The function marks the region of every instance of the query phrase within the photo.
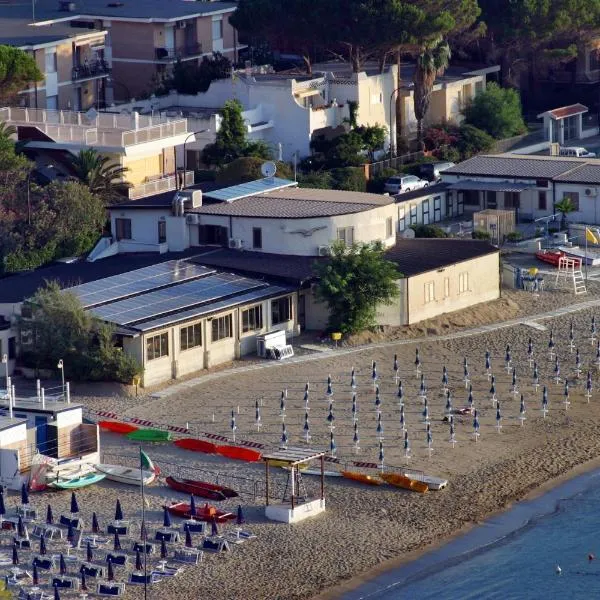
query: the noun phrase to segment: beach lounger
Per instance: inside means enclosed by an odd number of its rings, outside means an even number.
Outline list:
[[[220,537],[210,538],[211,537],[203,539],[202,550],[215,553],[226,552],[231,551],[228,541]]]
[[[120,552],[108,552],[106,555],[105,560],[108,563],[110,560],[114,565],[123,566],[128,563],[129,557],[127,554]]]
[[[23,588],[19,591],[18,600],[52,600],[54,595],[39,589],[29,589]]]
[[[60,528],[53,525],[45,524],[35,525],[31,534],[34,537],[39,538],[44,537],[48,540],[58,540],[63,538],[63,532]]]
[[[175,550],[173,561],[178,562],[196,565],[200,562],[202,562],[202,552],[196,549],[192,548],[180,548]]]
[[[83,563],[81,567],[81,571],[85,574],[86,577],[97,578],[103,578],[105,575],[105,569],[103,566],[91,563]]]
[[[181,530],[185,533],[187,527],[191,533],[195,533],[206,534],[208,526],[207,522],[195,520],[193,519],[189,519],[184,521],[181,525]]]
[[[123,595],[125,590],[125,584],[120,582],[97,582],[96,592],[98,596],[105,597],[118,597]]]
[[[160,581],[160,577],[157,577],[154,573],[150,573],[146,575],[142,572],[132,572],[130,574],[128,583],[131,585],[141,585],[158,583]]]
[[[79,578],[67,576],[56,575],[52,579],[52,587],[57,587],[61,589],[68,590],[79,590],[80,582]]]
[[[4,553],[0,553],[0,567],[12,566],[12,556],[9,555]]]
[[[17,546],[17,548],[22,549],[31,549],[31,540],[27,537],[22,537],[14,536],[13,539],[13,544]]]
[[[129,522],[125,521],[115,521],[107,525],[107,534],[113,535],[116,533],[121,536],[127,536],[129,531]]]
[[[45,556],[35,556],[32,562],[32,566],[37,566],[38,570],[52,570],[56,568],[56,562],[53,557]]]
[[[37,509],[31,506],[21,505],[16,506],[16,512],[17,516],[21,516],[24,521],[33,521],[38,519],[38,513]]]
[[[164,560],[159,562],[159,566],[152,570],[152,574],[160,580],[160,578],[173,577],[178,575],[182,571],[181,567],[174,565],[170,565]]]
[[[144,552],[144,544],[141,542],[134,542],[132,546],[132,552],[134,553],[139,551],[143,556]],[[146,554],[151,555],[156,553],[156,548],[155,544],[149,543],[149,542],[145,544],[145,550]]]
[[[163,539],[167,543],[178,543],[180,540],[180,535],[178,531],[173,529],[168,529],[164,528],[156,531],[155,536],[155,541],[162,542]]]
[[[69,516],[64,515],[60,515],[59,524],[67,528],[70,526],[77,530],[83,529],[84,523],[82,519],[78,517],[73,518]]]

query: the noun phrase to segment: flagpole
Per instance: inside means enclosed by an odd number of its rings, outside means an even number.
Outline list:
[[[588,242],[588,229],[586,225],[585,232],[585,281],[587,285],[587,281],[588,269],[587,262]]]
[[[147,600],[147,530],[145,522],[145,503],[144,482],[143,459],[142,452],[142,448],[140,444],[140,467],[141,487],[142,509],[142,523],[143,533],[142,540],[144,547],[144,600]]]

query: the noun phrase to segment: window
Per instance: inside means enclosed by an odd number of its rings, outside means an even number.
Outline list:
[[[441,221],[441,196],[438,196],[434,197],[434,222],[438,222]]]
[[[464,293],[469,291],[469,279],[468,272],[464,272],[459,274],[459,293]]]
[[[429,214],[430,210],[430,201],[428,198],[423,201],[421,206],[422,208],[422,223],[427,226],[430,222],[430,218]]]
[[[343,242],[347,245],[350,245],[354,243],[354,227],[344,227],[337,229],[337,239]]]
[[[538,210],[546,210],[547,208],[547,192],[543,191],[538,191]]]
[[[484,91],[484,85],[482,81],[477,81],[475,84],[475,91],[476,95],[477,95]]]
[[[8,359],[12,359],[10,360],[16,359],[16,337],[13,336],[8,339]]]
[[[479,197],[479,190],[463,190],[463,201],[465,205],[472,206],[479,206],[480,202]]]
[[[579,211],[579,192],[563,192],[563,200],[569,199],[571,202],[574,208],[575,212]]]
[[[54,96],[47,96],[46,99],[46,109],[49,110],[57,110],[58,108],[58,96],[56,95]]]
[[[168,334],[167,332],[153,336],[148,337],[146,341],[147,359],[149,361],[169,355],[168,342]]]
[[[505,192],[504,197],[504,209],[518,209],[520,206],[520,193],[516,192]]]
[[[549,187],[549,183],[548,180],[536,180],[536,182],[535,186],[538,188],[547,188]]]
[[[215,342],[224,339],[233,337],[232,328],[232,315],[230,314],[223,317],[215,318],[212,321],[212,341]]]
[[[596,48],[589,51],[589,71],[595,71],[600,70],[600,50]]]
[[[418,205],[411,205],[410,208],[410,225],[418,224],[417,206]]]
[[[431,282],[426,283],[424,287],[424,300],[425,304],[435,301],[435,284],[432,280]]]
[[[201,323],[196,323],[196,324],[180,328],[180,350],[182,351],[201,346],[202,342],[201,333]]]
[[[393,233],[393,221],[392,217],[388,217],[386,220],[386,238],[388,238],[392,237]]]
[[[167,239],[166,228],[166,221],[159,221],[158,224],[158,242],[159,244],[166,243]]]
[[[55,73],[57,72],[57,54],[54,48],[53,51],[45,53],[45,70],[46,74]]]
[[[262,229],[260,228],[254,228],[252,229],[253,241],[253,248],[260,249],[262,249]]]
[[[212,39],[215,40],[219,40],[223,38],[223,23],[222,19],[217,19],[219,20],[213,20],[212,23]]]
[[[272,325],[276,325],[291,320],[292,316],[292,300],[290,296],[288,296],[272,300],[271,309]]]
[[[450,281],[449,277],[445,277],[444,280],[444,297],[447,298],[450,296]]]
[[[258,305],[242,311],[242,332],[246,333],[250,331],[260,330],[263,326],[262,311],[262,305]]]
[[[406,227],[406,221],[405,208],[403,207],[399,207],[399,220],[398,227],[400,232],[404,231]]]
[[[115,221],[115,233],[117,241],[124,239],[132,239],[131,228],[131,219],[117,218]]]
[[[497,207],[497,195],[496,191],[488,190],[486,193],[486,208],[496,209]]]

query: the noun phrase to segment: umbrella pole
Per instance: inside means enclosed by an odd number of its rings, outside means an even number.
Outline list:
[[[144,600],[147,600],[147,536],[145,520],[145,504],[144,481],[143,465],[142,454],[142,448],[140,444],[140,465],[141,487],[142,511],[142,524],[144,531],[143,535],[144,555]]]

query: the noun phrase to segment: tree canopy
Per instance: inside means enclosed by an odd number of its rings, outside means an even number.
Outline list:
[[[489,133],[493,137],[498,139],[505,138],[524,133],[526,129],[522,114],[522,108],[519,93],[511,88],[502,88],[492,81],[483,92],[477,94],[465,110],[466,122]]]
[[[56,282],[48,282],[44,288],[39,289],[27,304],[30,316],[19,318],[20,337],[22,341],[22,361],[24,365],[31,368],[56,370],[58,361],[63,360],[65,375],[72,379],[92,381],[103,380],[115,380],[130,384],[134,376],[140,372],[140,368],[136,361],[119,348],[114,346],[112,328],[100,321],[84,310],[77,296],[67,291],[62,291]]]
[[[31,83],[42,81],[44,77],[32,56],[20,49],[10,46],[0,45],[0,101],[4,103],[14,99],[19,91],[26,89]]]
[[[317,297],[328,305],[329,313],[328,325],[331,330],[346,333],[353,333],[376,325],[376,311],[379,304],[390,305],[399,293],[396,281],[401,277],[396,268],[395,264],[385,259],[383,244],[367,244],[355,243],[349,246],[340,241],[332,243],[330,259],[321,263],[316,263],[315,272],[319,279],[317,286]]]
[[[184,62],[178,61],[175,65],[171,76],[163,82],[162,87],[165,92],[171,89],[175,89],[177,93],[194,95],[200,93],[206,92],[213,81],[226,78],[230,75],[232,66],[231,61],[220,53],[216,52],[210,57],[204,56],[199,64],[192,61]]]

